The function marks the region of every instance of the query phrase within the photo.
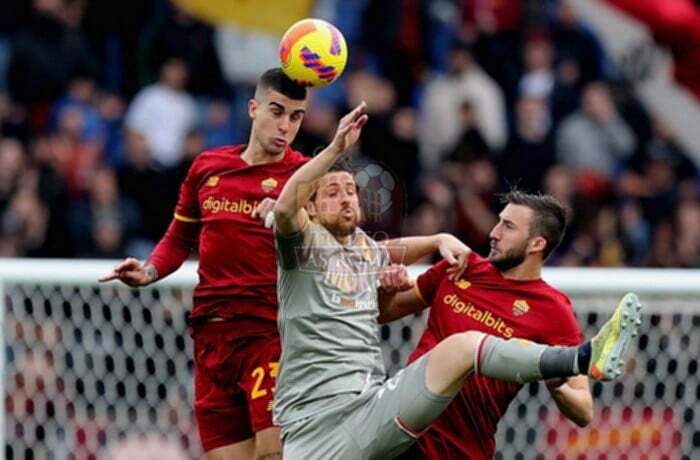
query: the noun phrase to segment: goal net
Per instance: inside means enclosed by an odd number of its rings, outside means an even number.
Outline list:
[[[150,289],[133,290],[116,283],[98,285],[95,280],[114,266],[113,261],[4,260],[0,264],[0,293],[4,301],[2,332],[5,350],[1,365],[5,407],[0,416],[0,432],[4,434],[6,459],[192,459],[202,457],[192,409],[192,355],[185,314],[192,308],[191,295],[196,276],[192,262]],[[579,429],[560,415],[543,384],[530,384],[523,389],[500,424],[497,438],[498,458],[651,459],[697,458],[700,453],[700,380],[697,368],[700,349],[700,308],[695,300],[700,294],[700,274],[694,271],[646,270],[547,269],[545,278],[571,296],[585,337],[592,336],[626,290],[637,290],[645,307],[641,333],[628,362],[626,374],[616,383],[591,385],[597,409],[595,419],[586,429]],[[392,375],[402,366],[422,333],[426,314],[405,318],[380,329],[387,368]]]

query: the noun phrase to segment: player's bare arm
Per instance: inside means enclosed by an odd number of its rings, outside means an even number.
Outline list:
[[[304,227],[308,217],[304,208],[314,192],[317,181],[326,173],[341,155],[358,140],[362,126],[367,122],[367,116],[364,112],[367,105],[362,101],[354,110],[347,114],[340,120],[335,136],[328,147],[294,173],[283,189],[274,208],[274,215],[277,234],[288,235],[298,232]]]
[[[393,264],[383,268],[380,274],[380,288],[378,289],[379,299],[379,315],[378,322],[383,323],[390,322],[410,314],[423,310],[427,305],[420,297],[415,288],[415,282],[409,279],[408,274],[404,265],[399,265]]]
[[[114,280],[118,280],[132,287],[141,287],[146,286],[154,282],[158,279],[158,273],[154,265],[150,264],[146,265],[134,258],[127,258],[115,267],[111,273],[99,278],[98,282],[105,282]]]
[[[445,233],[433,234],[435,235],[407,237],[393,239],[386,242],[386,247],[389,253],[391,262],[401,264],[411,265],[421,258],[430,254],[437,250],[446,261],[451,265],[447,272],[449,279],[458,279],[463,273],[467,266],[469,253],[471,249],[451,234]]]
[[[561,412],[580,427],[584,427],[590,423],[594,415],[594,405],[590,390],[588,377],[583,375],[573,377],[547,380],[546,385]]]

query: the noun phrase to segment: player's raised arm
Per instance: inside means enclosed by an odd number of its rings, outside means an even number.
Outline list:
[[[468,261],[468,257],[471,249],[451,234],[445,233],[441,233],[433,235],[397,238],[386,241],[385,245],[389,253],[391,262],[395,264],[402,264],[411,265],[423,257],[429,255],[435,251],[439,251],[443,258],[449,263],[451,267],[447,272],[450,279],[455,277],[459,278],[466,268]]]
[[[304,209],[315,189],[316,182],[324,175],[344,152],[358,140],[362,126],[367,122],[367,116],[364,112],[367,106],[363,101],[352,111],[346,115],[340,120],[334,139],[328,147],[294,173],[283,189],[274,208],[275,225],[277,233],[281,235],[287,235],[297,232],[302,228],[308,217]]]

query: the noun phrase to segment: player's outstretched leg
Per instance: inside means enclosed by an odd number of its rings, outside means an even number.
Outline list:
[[[426,383],[429,389],[439,395],[454,395],[466,379],[472,372],[501,380],[522,383],[552,378],[587,374],[596,380],[612,380],[621,374],[624,356],[641,322],[641,305],[636,295],[631,293],[623,297],[613,315],[592,340],[577,347],[548,346],[517,338],[507,340],[475,331],[470,331],[453,335],[444,340],[430,352],[426,373]]]

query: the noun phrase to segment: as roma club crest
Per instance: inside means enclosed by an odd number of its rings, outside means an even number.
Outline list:
[[[529,311],[531,307],[529,305],[526,300],[515,300],[513,304],[513,314],[516,316],[521,316],[525,314]]]
[[[278,185],[278,181],[272,177],[267,178],[262,181],[261,182],[261,186],[262,190],[266,193],[268,193],[274,190]]]
[[[468,289],[471,285],[471,283],[469,281],[462,279],[459,280],[455,282],[455,284],[457,287],[464,290],[464,289]]]
[[[206,186],[213,187],[217,185],[218,185],[220,178],[217,176],[212,176],[208,178],[206,182]]]

